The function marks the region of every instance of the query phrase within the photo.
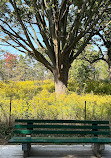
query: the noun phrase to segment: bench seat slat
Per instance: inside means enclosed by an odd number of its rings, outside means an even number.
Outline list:
[[[72,137],[49,137],[51,138],[47,137],[14,137],[8,141],[10,142],[8,143],[111,143],[111,138],[106,138],[108,137],[104,138],[99,138],[95,137],[89,138],[79,137],[81,138],[76,137],[78,138]]]
[[[69,130],[67,131],[63,130],[65,131],[59,130],[48,130],[50,131],[46,130],[15,130],[14,133],[17,134],[78,134],[85,135],[89,134],[100,135],[108,135],[111,133],[108,131],[73,131]]]
[[[81,125],[22,125],[18,124],[20,125],[15,125],[14,127],[15,129],[28,128],[28,129],[32,128],[30,129],[35,128],[51,128],[52,129],[57,128],[60,129],[58,128],[63,129],[110,129],[109,126],[92,126],[94,125],[90,126],[86,125],[85,126]]]
[[[22,119],[24,120],[20,119],[16,119],[15,122],[19,122],[24,123],[22,122],[27,123],[78,123],[91,124],[109,124],[109,121],[98,121],[84,120],[32,120]]]

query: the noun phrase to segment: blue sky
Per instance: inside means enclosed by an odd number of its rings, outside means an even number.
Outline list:
[[[20,55],[20,54],[25,55],[25,54],[19,51],[18,51],[12,47],[10,46],[4,46],[0,45],[0,50],[2,50],[10,52],[10,53]],[[93,49],[97,51],[99,50],[97,46],[95,45],[93,45],[94,48]],[[108,50],[103,46],[102,45],[102,50],[103,52]]]

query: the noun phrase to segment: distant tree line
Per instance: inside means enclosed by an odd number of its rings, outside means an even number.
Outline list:
[[[4,52],[0,60],[0,79],[3,80],[25,81],[28,80],[42,80],[49,79],[53,78],[53,77],[50,71],[44,67],[41,63],[26,55],[18,55],[18,56],[8,52]],[[93,59],[95,54],[96,58],[98,53],[98,52],[93,49],[91,45],[89,45],[84,51],[83,55],[81,54],[73,63],[69,73],[69,79],[73,80],[73,79],[83,84],[87,81],[85,80],[110,80],[109,75],[109,69],[108,65],[105,61],[101,60],[99,60],[91,64],[88,60],[92,61],[91,60],[91,54],[93,54]],[[85,58],[84,56],[85,53]],[[86,59],[87,57],[87,61]]]

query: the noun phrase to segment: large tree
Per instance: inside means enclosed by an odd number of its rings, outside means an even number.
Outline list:
[[[28,54],[32,56],[37,60],[42,63],[45,67],[51,71],[54,77],[55,85],[55,91],[58,93],[62,93],[66,90],[68,78],[68,73],[72,63],[81,53],[94,35],[98,32],[98,26],[103,22],[105,12],[109,9],[110,0],[97,0],[99,1],[93,0],[8,0],[7,3],[1,3],[1,6],[5,6],[1,8],[2,12],[0,19],[0,26],[1,34],[0,32],[2,42],[4,42],[8,45],[13,47],[21,52]]]

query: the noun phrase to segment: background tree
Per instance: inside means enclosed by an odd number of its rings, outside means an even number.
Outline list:
[[[73,85],[68,87],[70,87],[69,90],[78,92],[80,93],[85,92],[86,88],[90,87],[89,89],[94,90],[94,86],[99,82],[104,85],[105,85],[105,82],[108,81],[108,66],[106,62],[102,60],[98,60],[95,62],[91,64],[90,63],[91,59],[95,60],[95,57],[99,57],[96,55],[99,55],[99,51],[94,50],[94,49],[95,48],[90,45],[88,45],[78,58],[74,61],[70,70],[69,81],[70,86],[71,84]],[[93,84],[94,82],[95,84],[92,89],[91,89],[90,84]]]
[[[98,50],[95,50],[94,46],[95,48],[95,46],[88,45],[85,49],[83,53],[81,55],[80,59],[82,59],[84,61],[88,62],[88,64],[91,70],[92,69],[93,71],[91,73],[93,77],[91,78],[94,80],[108,80],[108,66],[106,62],[104,49],[100,47],[97,43],[97,40],[96,42],[92,41],[97,44],[95,45],[98,46]],[[102,43],[101,44],[102,46]]]
[[[0,80],[3,80],[4,82],[5,78],[5,73],[3,65],[4,61],[3,59],[3,55],[4,51],[0,50]]]
[[[16,80],[20,81],[19,80],[23,81],[27,80],[27,76],[29,76],[30,79],[30,74],[28,74],[28,70],[29,68],[26,57],[22,56],[21,54],[18,58],[18,63],[15,68],[14,76],[15,80]]]
[[[4,42],[8,45],[13,47],[21,52],[28,54],[32,56],[37,60],[42,63],[45,67],[51,71],[54,77],[55,85],[55,89],[56,93],[62,93],[66,90],[68,78],[68,73],[72,63],[82,52],[93,36],[97,33],[99,24],[101,25],[105,13],[108,9],[110,4],[110,0],[101,0],[97,1],[93,0],[61,0],[63,1],[57,0],[48,0],[50,1],[43,0],[39,0],[41,1],[35,0],[31,1],[27,0],[22,1],[20,0],[14,1],[16,0],[10,0],[4,5],[7,5],[7,12],[3,14],[0,18],[0,24],[1,34],[0,32],[2,42]]]
[[[18,61],[17,64],[15,68],[14,75],[14,80],[19,80],[23,81],[28,80],[42,80],[46,79],[47,71],[47,69],[39,62],[38,62],[35,60],[26,55],[26,56],[21,55],[18,57]]]
[[[0,59],[0,79],[4,81],[5,79],[5,73],[3,69],[3,61],[4,60]]]
[[[2,70],[4,70],[5,74],[7,80],[12,79],[14,74],[14,68],[16,67],[17,61],[17,55],[12,54],[8,52],[4,53],[4,56],[2,60],[1,59],[2,65]]]
[[[8,52],[4,53],[2,53],[2,57],[0,59],[0,75],[1,80],[10,80],[17,81],[34,80],[43,80],[48,79],[50,78],[50,74],[49,72],[41,63],[26,55],[25,56],[21,55],[17,56]]]
[[[106,12],[103,17],[104,20],[102,21],[101,25],[98,26],[98,32],[96,28],[96,32],[97,31],[95,36],[93,38],[92,36],[91,44],[93,44],[97,46],[99,51],[98,52],[94,57],[93,54],[90,56],[90,59],[87,58],[86,60],[90,62],[91,64],[100,60],[101,60],[105,61],[108,65],[109,69],[109,79],[111,82],[111,32],[110,34],[111,26],[111,9],[109,4],[109,8],[110,9],[106,10]],[[102,27],[102,31],[100,31],[101,29]],[[85,54],[84,57],[85,59]]]
[[[17,55],[12,54],[8,52],[7,51],[5,55],[4,53],[4,58],[6,65],[6,67],[10,69],[11,71],[16,65],[17,59]]]
[[[99,37],[102,39],[104,47],[105,46],[107,50],[107,51],[104,52],[104,56],[103,60],[107,62],[109,69],[109,78],[111,82],[111,32],[110,34],[111,26],[111,21],[106,25],[108,26],[103,29],[103,33],[98,33]]]

